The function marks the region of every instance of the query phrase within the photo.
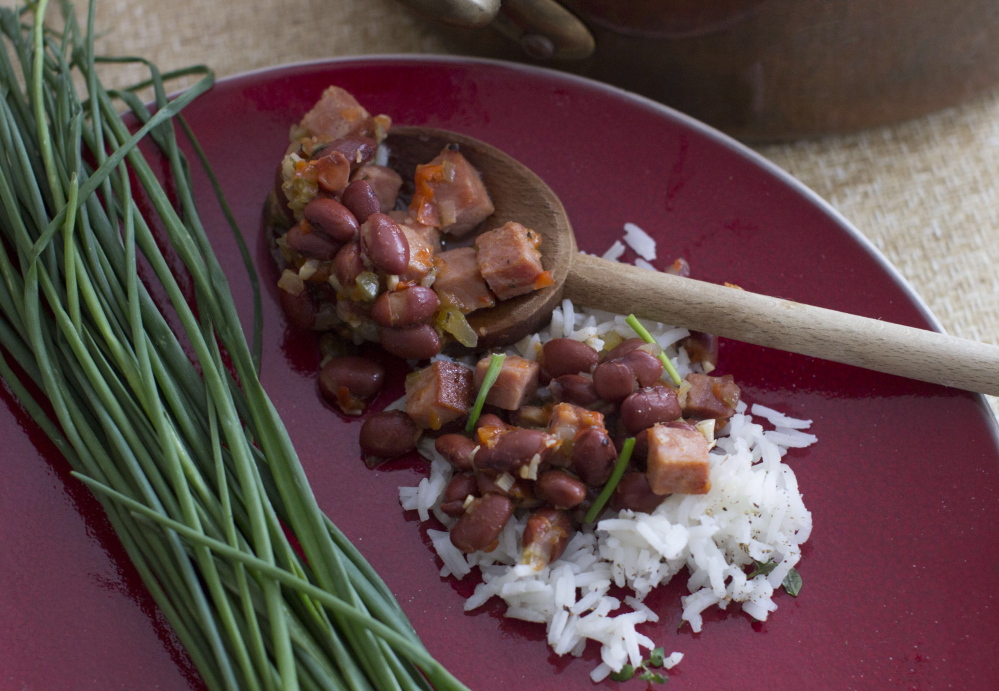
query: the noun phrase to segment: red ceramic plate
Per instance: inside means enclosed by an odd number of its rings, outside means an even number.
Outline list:
[[[734,342],[722,344],[722,371],[734,373],[748,399],[813,421],[819,444],[788,454],[816,524],[799,567],[804,585],[798,598],[777,594],[778,610],[763,624],[734,611],[708,613],[703,633],[679,630],[681,582],[660,590],[648,599],[662,620],[644,631],[667,649],[687,655],[668,683],[672,689],[994,689],[999,673],[999,605],[999,457],[994,420],[980,396]],[[658,237],[661,268],[678,256],[688,259],[697,278],[923,328],[935,328],[934,319],[884,259],[836,213],[805,188],[740,145],[673,111],[609,87],[549,71],[490,62],[428,58],[367,58],[280,68],[225,80],[186,112],[208,152],[269,283],[274,276],[260,234],[260,213],[290,128],[331,82],[349,89],[372,113],[387,112],[399,123],[445,127],[479,137],[509,152],[539,173],[563,199],[584,251],[602,253],[631,221]],[[188,689],[200,684],[88,492],[67,476],[67,466],[5,392],[0,421],[5,476],[0,495],[0,551],[0,689]],[[322,506],[371,561],[397,595],[430,650],[473,689],[588,689],[588,673],[599,661],[595,644],[579,660],[555,657],[545,645],[543,627],[504,619],[495,603],[468,615],[461,607],[473,584],[443,578],[422,527],[398,506],[397,485],[416,483],[425,468],[413,460],[370,471],[360,461],[357,420],[346,421],[318,402],[316,390],[317,349],[313,338],[285,330],[273,291],[267,291],[264,381],[289,428]],[[242,307],[249,314],[249,292],[237,252],[205,184],[202,211]],[[399,393],[402,367],[377,403],[382,407]]]

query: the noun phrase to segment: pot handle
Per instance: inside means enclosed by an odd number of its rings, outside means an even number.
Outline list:
[[[485,26],[493,21],[500,9],[500,0],[398,0],[415,12],[433,20],[452,26],[464,28],[479,28]]]
[[[535,59],[577,60],[589,57],[595,49],[595,40],[588,28],[571,12],[554,0],[398,0],[419,14],[448,25],[464,28],[478,28],[491,24],[498,31],[519,45],[528,56]]]
[[[579,60],[591,56],[595,47],[595,39],[587,27],[570,11],[554,0],[502,0],[500,11],[491,25],[519,45],[529,57],[541,60]]]

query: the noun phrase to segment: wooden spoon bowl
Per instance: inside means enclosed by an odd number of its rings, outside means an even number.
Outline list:
[[[493,308],[473,312],[466,317],[479,338],[479,347],[486,348],[508,345],[541,328],[549,321],[552,312],[562,298],[573,258],[578,252],[573,232],[568,217],[559,199],[541,178],[506,153],[479,140],[453,132],[422,127],[394,127],[385,141],[389,151],[389,164],[410,186],[417,165],[431,161],[447,146],[456,145],[464,157],[480,172],[496,210],[483,224],[481,231],[492,230],[512,220],[541,233],[542,239],[541,250],[543,267],[552,273],[552,286],[512,299],[498,302]],[[450,247],[470,244],[475,238],[470,237]]]
[[[583,306],[636,316],[751,343],[967,390],[999,395],[999,347],[771,297],[609,261],[578,252],[568,216],[556,195],[537,175],[508,155],[484,142],[456,133],[420,127],[393,128],[387,140],[391,153],[390,163],[407,180],[418,162],[429,161],[449,144],[457,144],[463,154],[480,171],[497,210],[483,225],[487,230],[512,219],[542,234],[543,266],[553,274],[553,286],[470,314],[469,321],[479,335],[482,348],[511,344],[547,324],[553,309],[564,296]]]

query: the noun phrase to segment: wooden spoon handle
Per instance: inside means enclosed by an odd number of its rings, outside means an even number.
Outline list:
[[[580,254],[573,261],[564,296],[585,306],[646,318],[756,344],[966,390],[999,396],[999,347],[924,330],[866,318],[653,271]]]

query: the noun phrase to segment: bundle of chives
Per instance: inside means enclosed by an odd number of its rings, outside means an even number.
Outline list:
[[[0,377],[67,458],[77,476],[97,494],[136,568],[211,689],[465,689],[428,654],[384,583],[318,507],[283,424],[257,379],[256,359],[245,340],[229,288],[194,208],[188,165],[178,146],[172,118],[214,82],[209,70],[197,67],[184,73],[203,76],[192,88],[170,101],[156,67],[135,57],[149,72],[156,98],[155,113],[146,110],[133,91],[106,91],[95,72],[93,0],[82,32],[68,0],[62,0],[63,30],[45,29],[47,0],[40,0],[25,11],[0,10],[0,207]],[[178,208],[172,204],[136,144],[148,135],[167,158]],[[157,245],[156,227],[162,228],[193,284],[193,308]],[[177,336],[136,271],[141,258],[153,270],[156,293],[168,295],[173,316],[183,327]],[[115,109],[116,96],[130,107],[142,126],[133,136]],[[303,557],[290,544],[285,527],[297,537]],[[82,99],[73,78],[86,88]]]

